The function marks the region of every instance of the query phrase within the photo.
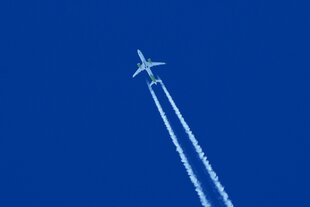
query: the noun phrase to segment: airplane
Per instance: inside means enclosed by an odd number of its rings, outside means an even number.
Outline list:
[[[142,71],[145,70],[148,74],[151,80],[152,80],[151,85],[156,84],[157,84],[158,81],[156,79],[151,70],[151,67],[161,65],[167,64],[163,62],[152,62],[150,58],[146,61],[146,60],[143,55],[141,51],[138,48],[137,52],[141,60],[141,64],[139,63],[137,64],[138,68],[134,74],[133,73],[133,78]]]

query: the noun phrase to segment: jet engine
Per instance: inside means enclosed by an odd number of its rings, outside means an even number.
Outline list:
[[[149,59],[148,57],[148,62],[151,63],[152,62],[150,57]]]
[[[137,63],[137,65],[140,69],[141,64],[139,63]]]

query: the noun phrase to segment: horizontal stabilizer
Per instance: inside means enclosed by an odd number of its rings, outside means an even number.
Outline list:
[[[153,80],[149,85],[150,86],[154,85],[153,84],[157,85],[157,81],[154,82]]]

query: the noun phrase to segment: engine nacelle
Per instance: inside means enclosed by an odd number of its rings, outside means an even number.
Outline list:
[[[148,62],[151,63],[152,62],[150,57],[149,59],[148,57]]]
[[[139,63],[137,63],[137,65],[140,69],[141,64]]]

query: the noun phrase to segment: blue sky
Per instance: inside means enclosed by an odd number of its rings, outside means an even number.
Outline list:
[[[199,200],[165,128],[145,83],[146,73],[131,79],[139,59],[136,52],[138,48],[148,57],[155,61],[164,61],[168,64],[153,70],[163,80],[200,143],[235,206],[309,206],[308,195],[310,167],[309,114],[309,5],[291,1],[177,1],[173,0],[143,1],[82,1],[78,0],[48,1],[1,1],[0,118],[0,206],[200,206]],[[191,147],[162,91],[154,87],[189,157],[205,185],[208,186],[208,177],[202,170]],[[205,190],[212,195],[212,187]]]

